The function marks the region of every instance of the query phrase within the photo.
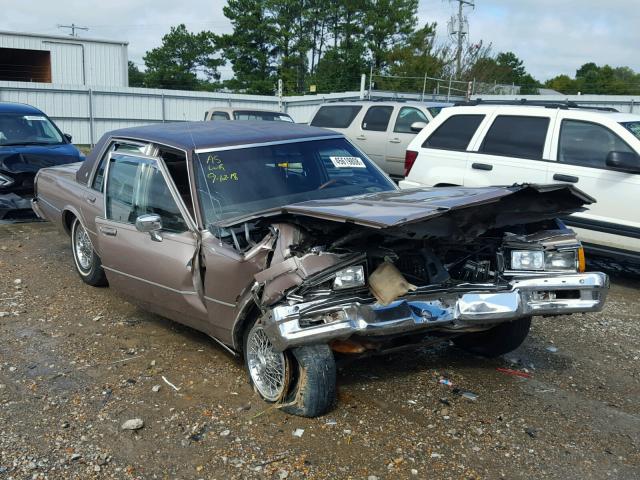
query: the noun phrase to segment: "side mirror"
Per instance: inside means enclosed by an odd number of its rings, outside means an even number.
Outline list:
[[[416,121],[410,125],[410,129],[414,132],[419,132],[427,126],[427,123],[419,121]]]
[[[611,168],[617,170],[629,173],[640,173],[640,156],[633,152],[610,151],[606,158],[606,165]]]
[[[72,136],[70,134],[66,133],[63,134],[63,135],[66,140],[70,143],[72,142]]]
[[[162,241],[162,236],[160,232],[162,229],[162,224],[160,216],[156,214],[147,214],[139,216],[136,220],[135,225],[137,230],[144,233],[148,233],[153,241]]]

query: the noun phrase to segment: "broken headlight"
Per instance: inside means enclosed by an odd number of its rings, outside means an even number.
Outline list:
[[[564,251],[551,251],[545,253],[545,269],[549,271],[577,271],[577,250],[566,250]]]
[[[511,268],[514,270],[537,270],[542,271],[545,267],[545,253],[541,250],[513,250],[511,253]]]
[[[356,266],[351,266],[336,272],[333,284],[333,289],[338,290],[364,286],[365,284],[365,279],[364,268],[361,264]]]

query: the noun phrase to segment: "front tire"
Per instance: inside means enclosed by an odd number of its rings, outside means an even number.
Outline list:
[[[494,358],[512,351],[519,347],[527,337],[530,330],[531,322],[531,317],[526,317],[514,321],[501,324],[489,330],[481,332],[464,334],[454,338],[453,342],[459,347],[472,353],[490,358]]]
[[[90,238],[87,231],[81,223],[78,218],[74,218],[72,223],[71,232],[71,244],[74,261],[77,271],[81,279],[89,285],[98,287],[108,285],[107,279],[101,264],[101,260],[95,252]]]
[[[291,414],[306,417],[317,417],[329,411],[335,402],[336,394],[336,369],[333,354],[328,345],[318,345],[299,347],[283,352],[275,350],[260,323],[256,321],[246,332],[243,344],[244,358],[250,381],[257,393],[267,402],[279,404],[282,410]]]

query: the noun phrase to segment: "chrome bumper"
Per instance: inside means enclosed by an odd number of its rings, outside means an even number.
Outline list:
[[[37,198],[32,198],[30,202],[32,210],[34,211],[38,218],[43,219],[44,221],[45,217],[38,203],[38,202]]]
[[[480,286],[475,290],[464,293],[415,293],[399,299],[386,306],[356,298],[348,299],[341,303],[328,306],[329,301],[325,299],[291,305],[282,305],[272,308],[263,319],[266,333],[277,350],[284,350],[290,347],[327,342],[334,339],[345,339],[353,335],[381,336],[428,329],[451,332],[482,329],[496,324],[534,315],[559,315],[600,311],[603,307],[609,286],[608,276],[603,273],[583,273],[521,279],[512,279],[509,290],[493,291],[487,286]]]

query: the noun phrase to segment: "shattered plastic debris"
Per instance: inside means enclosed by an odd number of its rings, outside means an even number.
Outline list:
[[[441,378],[440,377],[439,382],[440,384],[448,386],[453,386],[453,381],[452,383],[449,379]]]
[[[291,434],[295,437],[301,438],[302,437],[304,433],[304,429],[298,428]]]
[[[546,347],[546,350],[552,353],[556,353],[558,350],[558,348],[554,346],[550,346]]]
[[[462,390],[458,388],[453,388],[452,393],[459,395],[471,401],[476,401],[479,395],[473,392],[465,390]],[[441,399],[441,403],[444,400],[446,399]]]
[[[500,372],[508,375],[520,377],[525,378],[531,378],[532,376],[530,373],[522,371],[511,369],[499,367],[495,369]]]

